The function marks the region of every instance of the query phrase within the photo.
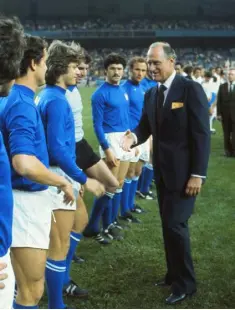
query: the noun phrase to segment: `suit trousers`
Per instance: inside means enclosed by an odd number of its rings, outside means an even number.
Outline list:
[[[195,197],[190,197],[185,195],[184,192],[174,191],[169,191],[166,187],[162,179],[161,179],[157,186],[158,199],[162,224],[162,228],[165,251],[167,270],[165,278],[166,283],[170,284],[174,294],[180,294],[184,293],[189,294],[196,290],[196,283],[194,269],[191,254],[188,222],[193,210],[195,201]]]
[[[235,111],[231,111],[230,107],[225,107],[221,113],[222,117],[222,123],[224,138],[224,147],[225,153],[229,154],[230,155],[235,155],[235,114],[234,116]]]

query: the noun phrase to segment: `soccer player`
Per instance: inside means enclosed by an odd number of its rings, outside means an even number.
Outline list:
[[[117,181],[110,171],[107,166],[93,150],[84,137],[82,114],[83,106],[81,96],[77,87],[77,85],[71,85],[67,88],[66,97],[71,107],[73,113],[75,126],[76,156],[76,163],[87,175],[98,180],[106,186],[106,193],[114,193],[118,183]],[[82,237],[82,232],[87,224],[88,218],[86,207],[82,197],[80,195],[77,201],[79,206],[76,210],[75,215],[75,219],[72,231],[70,237],[70,248],[67,255],[66,272],[64,279],[64,293],[67,295],[79,297],[83,297],[83,293],[77,286],[75,282],[71,280],[69,272],[72,259],[79,263],[84,260],[75,255],[76,248]],[[77,84],[83,79],[86,78],[91,60],[90,56],[84,51],[84,58],[81,59],[78,65]],[[101,244],[106,244],[109,242],[99,233],[92,236]],[[97,201],[101,200],[102,201],[106,199],[106,197],[100,197]]]
[[[68,87],[66,93],[66,97],[72,109],[73,114],[75,123],[76,156],[77,165],[85,171],[87,175],[98,180],[105,185],[106,189],[106,196],[112,195],[115,191],[118,186],[118,182],[110,171],[107,166],[93,150],[84,137],[82,114],[83,106],[81,96],[78,89],[76,85],[72,85]],[[77,76],[77,84],[83,79],[87,76],[88,70],[91,60],[90,56],[85,52],[84,59],[78,64],[79,73]],[[79,208],[76,212],[76,218],[74,226],[75,231],[79,233],[80,227],[75,226],[80,226],[81,218],[86,216],[81,214],[81,203]],[[100,233],[92,235],[95,239],[102,244],[107,244],[107,240],[104,239]],[[106,197],[101,198],[100,204]],[[82,200],[81,196],[79,200]],[[84,214],[86,211],[86,207],[85,209]]]
[[[140,197],[144,199],[151,200],[153,199],[153,195],[151,191],[150,190],[150,185],[153,179],[153,175],[152,156],[152,138],[151,136],[149,140],[150,148],[150,157],[149,162],[146,163],[143,168],[140,177],[139,176],[138,188],[137,192]],[[146,92],[151,88],[157,85],[157,82],[153,80],[149,73],[148,69],[147,71],[147,75],[140,83]]]
[[[142,79],[140,83],[144,89],[145,92],[151,88],[157,85],[157,82],[152,79],[149,73],[149,71],[147,71],[147,73],[146,77]]]
[[[104,188],[102,184],[95,180],[87,177],[85,173],[76,165],[75,146],[75,135],[74,120],[71,108],[65,96],[67,88],[71,85],[76,84],[76,77],[78,73],[78,65],[82,54],[78,52],[78,47],[75,43],[68,45],[60,41],[53,41],[49,48],[48,53],[46,79],[46,86],[39,94],[35,100],[42,118],[45,131],[50,162],[50,169],[69,179],[72,184],[77,197],[80,189],[80,185],[97,196],[101,196],[104,192]],[[50,246],[46,268],[46,276],[48,288],[49,308],[64,308],[62,292],[64,284],[64,278],[66,270],[66,261],[69,245],[70,235],[74,221],[76,205],[67,207],[59,203],[54,208],[55,222],[52,223],[52,229]],[[87,296],[88,291],[80,289],[76,284],[76,289],[80,291],[80,295]],[[81,207],[77,203],[77,208]]]
[[[76,156],[77,165],[85,171],[87,175],[101,181],[106,187],[106,193],[114,193],[119,183],[109,170],[107,166],[93,150],[84,137],[83,123],[82,118],[82,112],[83,106],[81,96],[76,85],[70,85],[66,92],[66,97],[72,109],[75,123]],[[87,223],[87,219],[88,217],[86,207],[82,198],[83,197],[79,197],[79,208],[76,210],[74,226],[70,238],[70,249],[67,256],[67,267],[70,266],[72,257],[77,263],[84,261],[84,260],[76,256],[75,252],[77,245],[82,237],[82,233]],[[79,84],[82,79],[86,78],[91,60],[90,56],[85,52],[84,59],[78,64],[79,73],[77,76],[77,84]],[[93,235],[94,239],[101,244],[105,245],[109,243],[100,233]],[[79,296],[75,288],[70,281],[71,285],[66,290],[67,295],[70,294]],[[69,283],[69,268],[66,269],[65,284]],[[107,199],[100,197],[101,201]]]
[[[113,199],[108,199],[108,193],[107,196],[106,201],[98,201],[94,204],[90,219],[87,227],[86,232],[94,233],[99,231],[99,223],[102,215],[103,219],[103,232],[106,237],[110,239],[116,239],[121,240],[123,237],[119,230],[120,226],[116,221],[119,209],[123,182],[128,169],[130,159],[133,155],[133,153],[123,152],[120,146],[121,139],[126,129],[129,129],[129,99],[127,94],[123,87],[119,84],[124,73],[124,69],[126,65],[126,61],[122,56],[112,53],[104,61],[104,66],[106,73],[106,82],[99,87],[92,96],[92,108],[93,124],[96,135],[100,145],[100,155],[105,161],[113,175],[118,179],[119,185],[115,195]]]
[[[131,161],[125,180],[122,194],[121,209],[121,219],[125,220],[129,222],[134,222],[138,223],[140,221],[130,213],[131,210],[140,213],[144,211],[138,206],[135,206],[134,202],[139,178],[142,170],[143,164],[149,160],[149,154],[150,150],[149,145],[149,141],[148,141],[140,146],[138,155],[131,159]],[[123,86],[127,93],[130,101],[130,110],[129,114],[130,122],[130,130],[134,129],[138,124],[140,120],[142,113],[144,98],[145,91],[140,83],[145,76],[147,71],[147,65],[146,60],[142,57],[135,57],[130,60],[129,65],[129,78],[123,85]]]
[[[48,189],[48,185],[54,186],[65,193],[63,200],[65,204],[73,203],[74,197],[71,184],[63,177],[57,175],[48,170],[48,154],[43,127],[40,116],[34,103],[34,97],[36,89],[45,82],[46,62],[47,53],[46,50],[46,43],[43,39],[36,37],[26,36],[26,45],[23,58],[20,65],[19,77],[16,79],[15,84],[5,102],[5,106],[1,114],[0,123],[4,141],[11,165],[11,171],[14,202],[13,227],[13,233],[11,254],[12,262],[16,278],[17,288],[17,295],[14,304],[14,308],[36,308],[44,289],[44,276],[51,223],[51,215],[53,203],[52,195]]]
[[[13,208],[13,201],[10,165],[1,134],[0,132],[0,199],[1,203],[0,210],[0,309],[8,309],[12,308],[14,289],[14,285],[15,279],[11,263],[10,254],[9,250],[12,242],[12,230]],[[1,16],[0,19],[0,35],[1,39],[0,50],[0,97],[7,96],[14,82],[15,77],[17,76],[21,59],[22,58],[25,44],[23,28],[18,19],[11,19]],[[0,110],[2,108],[0,104]]]

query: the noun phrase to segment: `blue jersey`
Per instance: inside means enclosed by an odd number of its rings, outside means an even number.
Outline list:
[[[49,154],[50,164],[52,166],[58,166],[70,177],[74,180],[82,184],[86,183],[87,179],[86,175],[82,171],[76,164],[75,145],[75,138],[74,117],[70,106],[65,96],[66,90],[58,86],[46,86],[39,94],[35,100],[42,119],[46,136],[48,150]]]
[[[157,82],[153,80],[146,77],[140,82],[140,83],[144,89],[145,92],[151,88],[157,85]]]
[[[1,133],[0,134],[0,257],[4,256],[7,252],[11,245],[12,239],[12,230],[13,208],[13,200],[11,180],[11,173],[10,164],[8,158],[3,141]]]
[[[1,128],[4,141],[10,162],[13,156],[22,154],[37,157],[47,168],[49,163],[47,149],[43,127],[40,116],[34,103],[34,92],[29,88],[23,85],[15,84],[12,89],[8,97],[3,99],[5,106],[0,115],[0,128]],[[18,174],[15,170],[11,164],[12,184],[12,188],[27,191],[41,191],[47,189],[48,187],[30,180],[29,179]]]
[[[132,130],[136,128],[139,123],[142,113],[144,101],[144,96],[145,92],[141,84],[137,84],[130,80],[127,80],[123,85],[123,86],[127,93],[129,98],[130,104],[129,114],[130,130]]]
[[[124,88],[120,85],[113,85],[109,83],[105,82],[95,92],[92,96],[92,108],[93,124],[95,132],[101,147],[105,150],[110,147],[105,137],[105,133],[124,132],[130,128],[129,121],[129,99],[127,94]]]

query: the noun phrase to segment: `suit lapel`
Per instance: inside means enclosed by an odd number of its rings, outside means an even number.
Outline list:
[[[165,118],[168,116],[171,109],[171,105],[176,99],[180,97],[180,94],[182,90],[179,86],[179,85],[181,82],[181,77],[177,75],[176,75],[171,85],[164,103],[163,111],[161,119],[161,124]]]

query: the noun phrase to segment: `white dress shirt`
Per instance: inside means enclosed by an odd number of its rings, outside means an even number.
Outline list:
[[[228,90],[229,94],[230,92],[231,88],[230,90],[231,84],[228,80]],[[232,84],[232,92],[234,89],[235,81],[233,81]]]
[[[170,76],[163,84],[159,83],[158,84],[158,88],[162,85],[163,85],[167,88],[166,89],[164,92],[164,101],[163,106],[165,103],[165,101],[169,91],[172,83],[176,75],[176,71],[174,70],[172,74]]]

